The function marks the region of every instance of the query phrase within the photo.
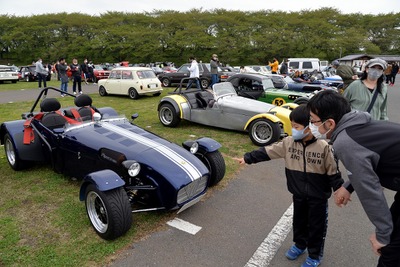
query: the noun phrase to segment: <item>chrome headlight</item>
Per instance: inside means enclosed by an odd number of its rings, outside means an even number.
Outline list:
[[[190,152],[193,154],[197,153],[199,146],[200,145],[196,142],[195,142],[191,145],[190,150]]]
[[[128,174],[129,176],[134,177],[138,175],[141,169],[141,167],[139,163],[135,161],[131,160],[123,162],[124,167],[127,168]]]

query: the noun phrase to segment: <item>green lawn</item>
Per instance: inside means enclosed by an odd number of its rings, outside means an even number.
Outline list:
[[[98,237],[92,229],[85,210],[84,203],[79,201],[78,196],[80,183],[62,175],[54,173],[49,166],[35,166],[25,171],[15,172],[9,166],[5,156],[3,146],[0,150],[0,178],[1,182],[0,193],[0,266],[97,266],[111,260],[117,256],[120,251],[134,242],[165,225],[165,221],[175,216],[174,212],[153,212],[134,214],[134,223],[132,228],[125,236],[113,241],[105,241]],[[138,113],[140,117],[135,120],[136,124],[165,138],[179,144],[188,139],[204,136],[214,138],[222,144],[221,151],[224,155],[227,166],[227,172],[223,181],[217,186],[211,189],[208,194],[218,194],[218,190],[223,188],[240,168],[232,157],[242,156],[244,152],[257,148],[251,142],[247,134],[207,127],[183,121],[177,128],[170,128],[162,126],[158,119],[157,110],[158,100],[173,88],[163,90],[161,97],[144,97],[137,100],[131,100],[127,97],[101,97],[96,94],[92,94],[93,104],[97,107],[110,106],[128,117],[134,113]],[[0,123],[6,121],[20,119],[20,114],[29,110],[33,102],[0,104]],[[71,97],[60,98],[61,105],[65,107],[74,105]],[[27,82],[19,82],[6,87],[10,89],[21,89],[21,86],[26,86]],[[37,83],[28,83],[32,88],[36,88]],[[59,83],[54,80],[55,86]],[[0,88],[5,87],[4,83]]]

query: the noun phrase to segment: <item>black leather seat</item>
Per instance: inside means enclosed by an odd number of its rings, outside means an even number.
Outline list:
[[[91,106],[92,104],[92,100],[90,96],[85,94],[83,94],[81,95],[76,97],[74,101],[75,104],[78,108],[78,112],[81,117],[82,121],[86,121],[94,119],[93,118],[93,110]]]
[[[52,130],[56,128],[60,128],[64,127],[64,126],[67,121],[65,117],[58,113],[56,113],[61,107],[61,105],[57,99],[53,98],[46,98],[41,102],[40,106],[41,110],[44,114],[41,121],[43,125]]]

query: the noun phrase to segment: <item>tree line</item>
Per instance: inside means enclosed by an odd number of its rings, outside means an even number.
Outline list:
[[[326,60],[332,60],[348,54],[400,54],[400,13],[394,13],[374,15],[357,13],[351,14],[343,14],[335,8],[322,8],[315,10],[303,10],[296,12],[288,12],[267,10],[255,11],[230,11],[223,9],[208,10],[194,9],[184,12],[155,10],[147,13],[110,12],[95,16],[79,13],[62,13],[26,16],[0,15],[0,63],[28,64],[40,57],[46,62],[56,61],[61,55],[70,61],[75,57],[82,61],[87,58],[99,63],[128,61],[132,63],[167,62],[174,62],[178,65],[186,62],[189,56],[195,56],[198,60],[209,61],[211,54],[217,53],[221,62],[232,65],[253,64],[265,64],[274,57],[280,59],[290,57],[315,57]]]

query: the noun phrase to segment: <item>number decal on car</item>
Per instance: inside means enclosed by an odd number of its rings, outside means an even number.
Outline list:
[[[277,105],[275,106],[280,106],[287,103],[286,102],[283,98],[277,97],[279,98],[275,98],[272,102],[272,104]]]

